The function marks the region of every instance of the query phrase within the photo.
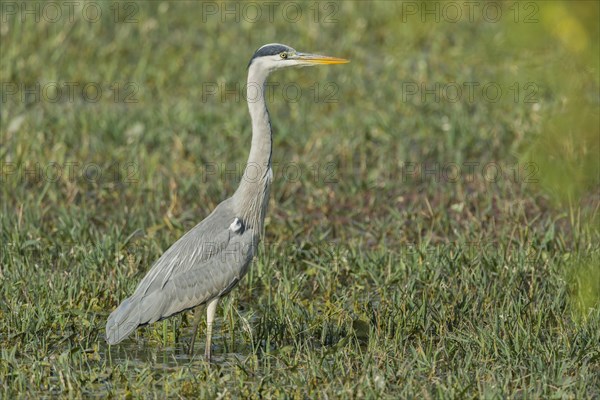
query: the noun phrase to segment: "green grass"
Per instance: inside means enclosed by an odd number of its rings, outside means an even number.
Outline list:
[[[504,3],[500,22],[488,22],[478,13],[473,21],[435,23],[405,9],[420,2],[300,2],[305,14],[296,24],[283,19],[278,8],[273,22],[237,22],[202,13],[200,2],[141,2],[131,9],[119,2],[120,22],[133,9],[137,23],[114,22],[114,2],[94,2],[104,11],[99,22],[86,23],[77,7],[74,22],[23,21],[3,4],[0,31],[1,131],[0,246],[0,398],[51,396],[177,397],[384,398],[594,398],[600,396],[600,221],[598,4],[590,2]],[[279,72],[270,79],[281,86],[293,82],[303,93],[295,103],[276,90],[270,105],[275,141],[275,178],[264,240],[248,275],[219,307],[214,343],[214,364],[208,366],[199,355],[206,339],[201,328],[194,359],[185,356],[191,333],[192,312],[141,329],[120,345],[109,348],[103,338],[107,315],[130,293],[159,254],[234,191],[250,145],[249,119],[243,98],[213,96],[203,101],[207,84],[244,85],[248,58],[258,46],[275,40],[302,50],[350,58],[349,65]],[[478,90],[473,98],[452,99],[451,85],[469,83],[499,87],[504,95],[495,102]],[[99,83],[103,95],[96,103],[85,98],[82,86]],[[407,92],[415,85],[438,89],[439,98]],[[54,82],[63,89],[61,101],[52,101]],[[77,82],[73,98],[68,98],[64,82]],[[38,83],[40,97],[23,92]],[[336,23],[322,20],[333,9]],[[537,22],[523,22],[533,11]],[[316,3],[321,21],[313,21]],[[333,102],[323,101],[334,90]]]

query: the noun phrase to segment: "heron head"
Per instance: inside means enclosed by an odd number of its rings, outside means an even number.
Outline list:
[[[261,46],[254,54],[250,61],[248,66],[257,65],[269,71],[290,67],[295,67],[310,66],[328,64],[340,64],[349,63],[346,59],[299,52],[292,48],[286,45],[275,43]]]

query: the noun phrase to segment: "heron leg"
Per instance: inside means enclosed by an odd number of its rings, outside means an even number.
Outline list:
[[[200,310],[195,310],[194,315],[193,330],[191,342],[189,349],[189,355],[192,356],[193,354],[195,341],[200,322],[201,322],[203,314]]]
[[[211,346],[212,330],[214,319],[219,298],[215,297],[209,301],[206,308],[207,312],[207,331],[205,352],[205,356],[206,360],[210,362],[211,356]]]

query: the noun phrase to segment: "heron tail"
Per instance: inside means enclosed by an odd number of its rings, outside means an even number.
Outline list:
[[[144,325],[153,323],[172,314],[164,314],[165,305],[170,304],[165,299],[165,293],[159,291],[155,291],[141,295],[136,294],[126,299],[120,304],[118,308],[111,313],[107,321],[106,328],[106,341],[111,345],[119,343],[126,338],[138,327]]]
[[[140,324],[140,317],[137,311],[138,300],[132,297],[123,301],[118,308],[111,313],[107,321],[106,328],[106,340],[108,344],[113,345],[119,343],[130,335]]]

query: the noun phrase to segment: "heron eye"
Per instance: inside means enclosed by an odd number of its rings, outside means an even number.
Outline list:
[[[287,52],[282,52],[281,51],[280,56],[283,59],[287,59],[288,57],[288,56]]]

